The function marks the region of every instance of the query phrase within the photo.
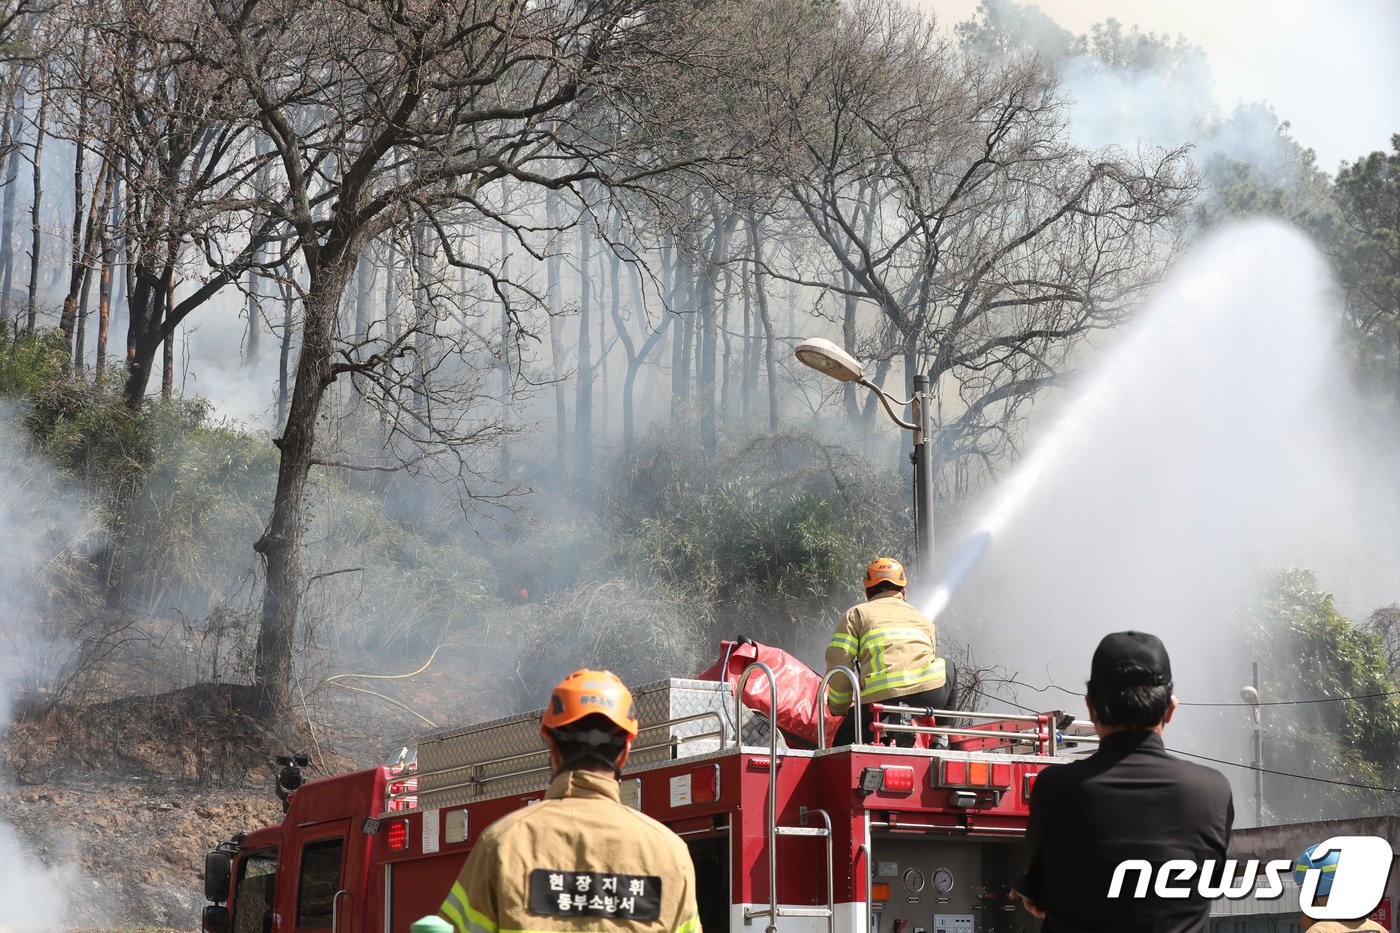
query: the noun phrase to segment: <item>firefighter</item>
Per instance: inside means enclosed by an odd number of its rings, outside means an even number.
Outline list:
[[[1321,856],[1316,852],[1318,846],[1311,846],[1298,856],[1295,861],[1293,875],[1296,882],[1301,886],[1309,870],[1317,870],[1321,872],[1314,896],[1314,906],[1323,906],[1327,904],[1339,860],[1339,851],[1333,850]],[[1302,918],[1302,925],[1306,933],[1347,933],[1351,931],[1386,931],[1386,927],[1366,917],[1343,921],[1315,920],[1305,913]]]
[[[543,801],[504,816],[484,829],[439,912],[460,933],[496,933],[500,931],[575,931],[616,928],[643,933],[699,933],[694,867],[685,844],[662,824],[620,802],[618,779],[639,727],[631,693],[617,676],[607,671],[578,670],[555,686],[541,721],[541,733],[548,746],[554,776]]]
[[[867,705],[874,702],[895,702],[918,707],[948,708],[955,688],[956,674],[949,662],[936,656],[935,625],[905,599],[907,577],[900,561],[885,557],[875,559],[866,570],[864,580],[867,601],[846,611],[824,654],[828,672],[838,666],[852,667],[859,660],[862,739],[870,742],[873,717]],[[849,679],[839,674],[831,679],[827,705],[833,715],[845,715],[833,740],[833,745],[850,744],[854,738],[854,716]],[[908,747],[914,745],[914,733],[893,732],[888,735],[895,744]],[[887,713],[882,715],[882,722],[907,722],[905,717]]]

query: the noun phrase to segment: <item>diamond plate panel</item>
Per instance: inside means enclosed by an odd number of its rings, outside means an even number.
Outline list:
[[[418,806],[423,809],[448,807],[485,799],[545,790],[550,780],[549,761],[538,729],[542,710],[425,736],[418,741]],[[723,745],[734,745],[733,688],[710,681],[671,679],[639,687],[634,692],[640,728],[625,770],[629,772],[673,760],[718,751]],[[766,746],[769,740],[768,718],[745,708],[740,725],[744,745]],[[787,749],[779,734],[779,751]]]

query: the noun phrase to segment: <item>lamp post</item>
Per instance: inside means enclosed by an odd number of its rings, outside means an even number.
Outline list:
[[[1264,790],[1263,786],[1264,766],[1262,725],[1259,686],[1259,663],[1254,661],[1252,668],[1252,684],[1241,688],[1241,696],[1245,703],[1250,705],[1252,714],[1255,787],[1255,798],[1256,826],[1261,826],[1263,819],[1263,802]]]
[[[837,345],[823,338],[810,338],[799,343],[793,351],[800,362],[838,381],[856,383],[876,393],[889,416],[897,425],[914,433],[911,458],[914,468],[915,541],[920,571],[931,569],[934,544],[933,514],[932,407],[931,382],[927,374],[914,375],[914,396],[909,401],[894,398],[863,376],[863,364]],[[895,406],[912,406],[913,422],[906,421],[895,412]]]

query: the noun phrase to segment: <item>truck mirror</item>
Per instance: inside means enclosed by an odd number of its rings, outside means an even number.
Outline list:
[[[210,905],[203,908],[202,923],[202,930],[206,933],[229,933],[229,913],[227,908],[223,906]]]
[[[216,850],[206,853],[204,887],[206,900],[217,903],[222,903],[228,900],[231,872],[231,858],[228,852],[221,850]],[[228,914],[225,910],[225,921]]]

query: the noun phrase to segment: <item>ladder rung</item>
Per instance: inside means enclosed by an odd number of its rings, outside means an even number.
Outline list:
[[[776,835],[820,837],[825,837],[829,835],[828,830],[823,827],[795,827],[779,826],[774,828]]]
[[[826,908],[814,907],[792,907],[778,906],[777,911],[779,916],[794,917],[832,917],[832,912]],[[760,907],[750,907],[745,909],[745,918],[748,920],[769,915],[769,909]]]

